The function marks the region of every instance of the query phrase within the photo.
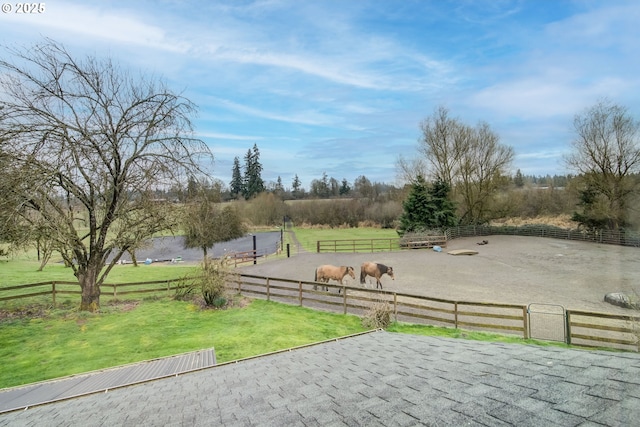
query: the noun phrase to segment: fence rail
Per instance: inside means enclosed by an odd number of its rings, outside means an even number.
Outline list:
[[[436,325],[520,335],[524,338],[530,338],[528,309],[526,305],[450,300],[389,291],[350,286],[245,274],[241,274],[228,284],[229,288],[245,296],[346,314],[363,315],[374,304],[385,302],[389,304],[394,320],[408,323]],[[638,340],[640,333],[640,316],[631,316],[589,312],[577,310],[566,310],[566,343],[587,347],[604,347],[640,351]],[[54,281],[7,287],[0,290],[0,302],[18,299],[51,296],[52,304],[56,305],[56,296],[68,294],[80,295],[77,282]],[[103,296],[117,298],[127,295],[154,293],[170,294],[182,288],[184,279],[141,282],[122,284],[102,284]],[[329,292],[312,289],[321,285],[329,287]]]
[[[447,241],[457,238],[496,235],[507,235],[533,237],[542,237],[625,246],[640,247],[640,235],[629,231],[603,230],[590,231],[565,229],[557,227],[544,225],[526,225],[522,226],[464,226],[448,228],[440,235],[423,236],[419,238],[413,237],[409,240],[401,238],[322,240],[316,241],[317,253],[326,252],[361,252],[394,251],[410,248],[430,248],[435,245],[446,246]]]
[[[321,240],[317,241],[316,246],[317,253],[328,252],[371,252],[394,251],[400,249],[398,238],[375,238],[371,239],[354,239],[332,240]]]
[[[640,235],[629,231],[619,230],[597,230],[593,231],[585,230],[566,229],[558,227],[546,225],[525,225],[521,226],[474,226],[454,227],[446,229],[444,233],[449,240],[462,237],[466,237],[496,235],[509,235],[535,237],[542,237],[608,244],[626,246],[640,247]]]

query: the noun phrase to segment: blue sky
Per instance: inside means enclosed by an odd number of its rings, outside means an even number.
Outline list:
[[[420,122],[442,104],[455,116],[470,126],[485,120],[500,137],[501,143],[514,147],[516,155],[513,170],[535,175],[567,173],[561,157],[570,147],[573,116],[605,97],[628,108],[633,116],[640,119],[640,1],[586,0],[575,1],[547,0],[426,1],[390,0],[128,1],[47,1],[42,14],[0,13],[0,45],[29,45],[47,36],[63,44],[74,54],[114,58],[124,66],[165,77],[170,87],[195,102],[201,111],[194,121],[198,137],[208,143],[215,156],[214,176],[229,184],[234,156],[242,158],[255,142],[259,147],[265,182],[275,181],[279,175],[287,187],[297,173],[305,188],[324,174],[351,182],[361,174],[375,182],[397,183],[396,159],[416,157]]]

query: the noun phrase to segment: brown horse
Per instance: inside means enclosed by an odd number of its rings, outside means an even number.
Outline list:
[[[366,284],[366,276],[370,276],[376,278],[376,288],[378,287],[382,290],[382,284],[380,279],[383,274],[386,274],[394,280],[395,280],[394,275],[393,268],[379,263],[369,262],[364,262],[361,266],[360,284]]]
[[[316,268],[315,274],[314,281],[328,283],[329,280],[334,280],[340,282],[341,286],[343,284],[343,280],[346,275],[351,276],[355,281],[355,272],[353,267],[349,266],[340,266],[326,265],[322,265]],[[324,290],[328,291],[328,286],[323,286]],[[317,290],[317,285],[314,285],[314,290]]]

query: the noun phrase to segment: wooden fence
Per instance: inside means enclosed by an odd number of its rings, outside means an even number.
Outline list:
[[[504,333],[530,338],[530,317],[526,305],[450,300],[346,285],[328,284],[329,292],[313,289],[325,283],[242,274],[227,285],[230,289],[245,296],[346,314],[362,316],[374,304],[382,302],[387,303],[395,321]],[[639,351],[640,316],[629,316],[571,310],[566,310],[566,317],[560,321],[560,327],[566,327],[566,343],[586,347],[600,347]],[[54,306],[61,295],[81,295],[77,282],[55,281],[13,286],[0,289],[0,302],[18,299],[51,296]],[[102,285],[102,297],[115,299],[137,294],[157,293],[171,296],[183,286],[183,279]]]
[[[64,281],[52,281],[6,287],[0,288],[0,302],[28,298],[33,298],[41,296],[51,296],[51,301],[54,306],[59,303],[60,296],[67,295],[82,295],[78,282]],[[101,297],[117,299],[127,295],[157,293],[170,294],[182,287],[183,279],[173,279],[175,280],[138,282],[118,284],[103,284],[101,287]]]
[[[522,226],[464,226],[448,228],[440,235],[425,236],[408,240],[400,238],[374,239],[363,239],[321,240],[316,242],[317,252],[369,252],[392,251],[415,248],[429,248],[435,245],[445,246],[448,240],[465,237],[497,235],[507,235],[537,237],[542,237],[626,246],[640,247],[640,235],[629,231],[601,230],[594,231],[563,229],[558,227],[543,225],[524,225]]]
[[[317,253],[328,252],[371,252],[394,251],[400,249],[398,238],[376,238],[372,239],[355,239],[333,240],[320,240],[316,242],[316,247]]]
[[[547,225],[525,225],[521,226],[475,226],[453,227],[445,230],[445,234],[449,240],[462,237],[466,237],[496,235],[508,235],[552,238],[626,246],[640,247],[640,235],[629,231],[619,230],[596,230],[594,231],[566,229]]]

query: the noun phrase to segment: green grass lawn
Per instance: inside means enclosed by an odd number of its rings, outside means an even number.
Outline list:
[[[50,281],[77,281],[71,268],[67,268],[61,263],[48,263],[43,271],[38,271],[39,265],[38,261],[21,258],[15,258],[5,262],[0,261],[0,288],[9,286]],[[106,283],[128,283],[146,281],[165,280],[183,277],[197,269],[193,264],[147,265],[142,263],[137,267],[130,265],[118,265],[113,268],[107,278]]]
[[[365,331],[358,316],[336,314],[295,306],[253,299],[248,305],[224,310],[203,310],[189,302],[164,298],[159,299],[126,302],[115,305],[103,305],[101,314],[79,313],[73,310],[48,311],[44,317],[32,318],[7,319],[0,321],[0,388],[8,387],[150,359],[213,347],[219,363],[267,353]],[[517,337],[437,327],[393,323],[387,330],[392,332],[519,343],[541,343]]]
[[[384,239],[397,238],[399,237],[396,231],[392,229],[386,229],[364,227],[360,228],[350,228],[346,229],[336,228],[321,229],[317,228],[294,228],[295,236],[306,251],[316,252],[316,242],[319,240],[335,240],[358,239],[374,239],[379,238]]]
[[[0,388],[19,385],[149,359],[214,347],[218,362],[230,361],[364,331],[359,318],[355,316],[334,314],[288,305],[256,300],[244,307],[224,310],[202,310],[191,303],[164,298],[156,300],[146,300],[104,307],[101,314],[79,313],[73,310],[51,311],[41,318],[6,319],[0,322]]]

